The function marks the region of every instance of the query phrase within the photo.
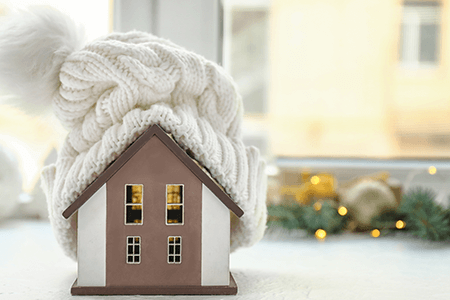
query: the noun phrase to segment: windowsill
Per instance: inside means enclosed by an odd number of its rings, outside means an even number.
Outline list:
[[[404,77],[410,77],[425,76],[425,77],[437,75],[441,70],[442,69],[440,64],[436,63],[401,63],[397,66],[397,70],[398,74]]]
[[[363,234],[346,234],[327,237],[323,243],[295,231],[289,232],[269,230],[262,241],[250,248],[244,248],[231,255],[230,267],[239,289],[238,296],[227,296],[227,299],[349,299],[447,299],[450,292],[450,275],[446,266],[450,265],[450,248],[448,244],[424,242],[401,234],[375,239]],[[0,226],[0,237],[5,244],[0,249],[3,258],[0,263],[1,295],[9,299],[72,299],[70,288],[76,277],[76,263],[64,256],[55,240],[49,222],[9,220]],[[180,296],[176,299],[205,299],[204,296]],[[96,296],[95,299],[111,299],[111,296]],[[120,299],[136,299],[136,296],[121,296]]]

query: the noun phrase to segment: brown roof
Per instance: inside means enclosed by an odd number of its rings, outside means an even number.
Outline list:
[[[244,213],[240,207],[236,205],[236,204],[217,182],[195,161],[158,125],[153,125],[148,129],[133,143],[112,163],[92,182],[72,204],[65,209],[62,215],[67,219],[81,207],[84,203],[88,201],[95,192],[105,183],[132,157],[145,145],[148,140],[155,135],[199,178],[203,182],[236,216],[241,217]]]

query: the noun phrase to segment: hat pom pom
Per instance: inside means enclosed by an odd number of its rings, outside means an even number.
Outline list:
[[[12,104],[30,113],[40,113],[51,107],[52,99],[60,84],[59,75],[61,67],[68,55],[82,47],[84,36],[82,28],[74,23],[69,17],[54,9],[47,7],[38,7],[30,7],[27,11],[20,11],[8,17],[0,26],[0,88],[5,88],[21,97]]]

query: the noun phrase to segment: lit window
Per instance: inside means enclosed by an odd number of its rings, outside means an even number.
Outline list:
[[[141,238],[138,236],[128,236],[127,239],[127,258],[126,260],[127,264],[140,264],[141,258]]]
[[[126,225],[135,224],[141,225],[143,222],[143,185],[137,184],[127,184],[125,187],[126,192],[125,201],[125,205]]]
[[[176,185],[172,184],[170,185],[166,185],[166,224],[171,225],[183,225],[183,209],[184,185]]]
[[[170,264],[180,264],[181,262],[182,241],[181,236],[169,236],[168,239],[168,258],[167,262]]]
[[[439,55],[440,14],[441,8],[438,1],[434,1],[418,2],[414,1],[405,1],[403,8],[400,48],[400,60],[403,66],[412,67],[434,66],[438,63]]]

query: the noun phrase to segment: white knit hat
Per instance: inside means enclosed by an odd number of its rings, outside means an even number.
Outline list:
[[[34,9],[23,19],[13,18],[0,33],[0,71],[3,81],[22,95],[25,101],[43,103],[52,101],[54,112],[64,126],[70,131],[60,152],[56,164],[46,167],[42,175],[43,187],[48,200],[50,219],[57,239],[68,256],[76,258],[76,217],[65,220],[61,214],[92,181],[140,135],[151,125],[158,124],[173,135],[180,146],[191,151],[197,161],[207,168],[245,213],[240,219],[232,218],[231,249],[251,245],[260,240],[264,232],[266,220],[266,180],[263,163],[256,148],[244,146],[241,135],[243,104],[232,80],[220,66],[161,38],[143,32],[114,33],[90,43],[80,50],[78,29],[66,17],[53,10]]]

